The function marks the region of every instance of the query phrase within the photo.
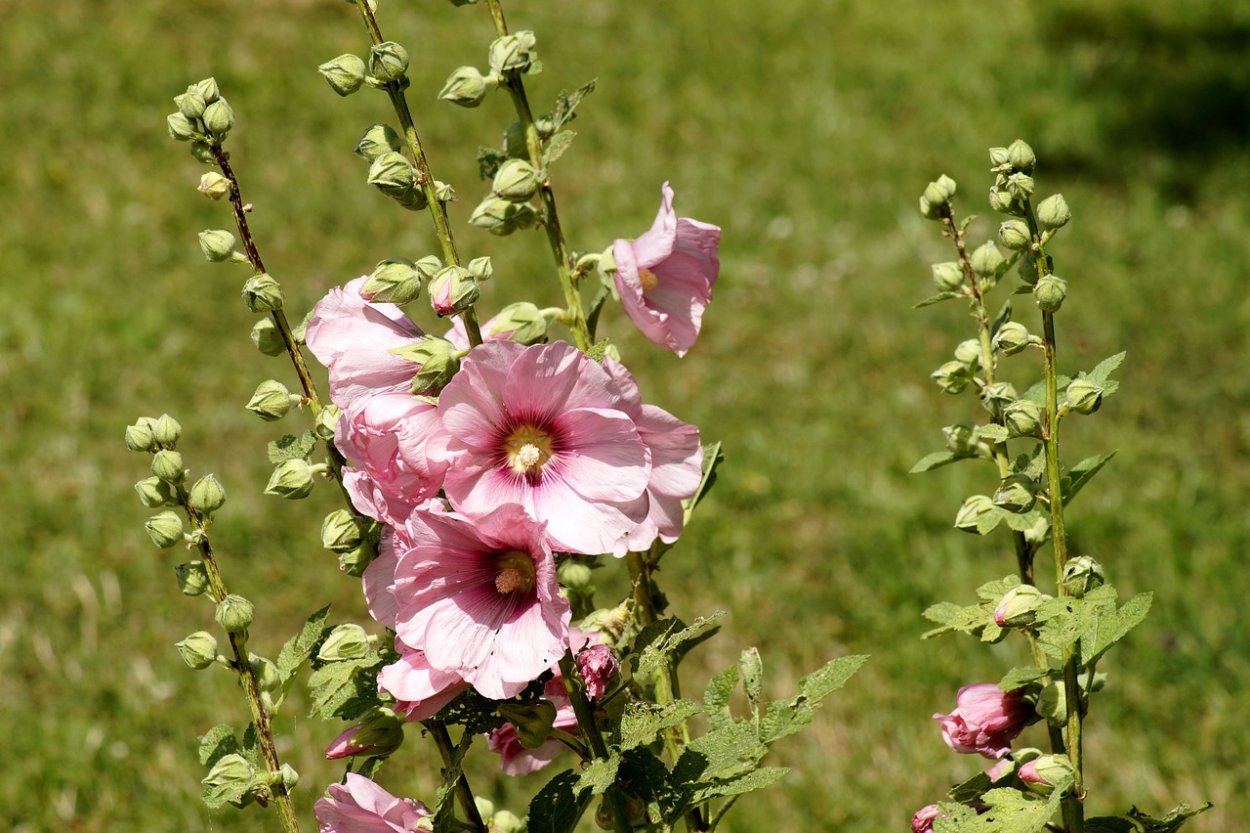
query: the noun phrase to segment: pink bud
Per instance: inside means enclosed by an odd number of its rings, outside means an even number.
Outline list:
[[[594,701],[600,700],[606,692],[607,683],[619,673],[619,662],[611,648],[603,644],[596,644],[586,648],[577,654],[576,660],[578,671],[584,682],[588,698]]]
[[[352,741],[362,728],[364,724],[357,724],[350,727],[335,738],[328,746],[325,751],[325,758],[329,760],[335,760],[354,756],[368,750],[371,746],[361,746],[353,745]]]
[[[915,833],[932,833],[934,819],[940,816],[938,804],[929,804],[917,811],[913,816],[911,822],[911,830]]]

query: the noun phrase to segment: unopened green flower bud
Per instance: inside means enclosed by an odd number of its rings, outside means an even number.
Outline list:
[[[355,147],[355,153],[367,161],[372,162],[384,153],[397,152],[403,147],[400,138],[394,129],[385,124],[374,124],[365,131]]]
[[[974,495],[965,500],[958,512],[955,522],[955,527],[962,530],[977,533],[980,525],[985,517],[998,511],[990,497],[983,495]]]
[[[1032,286],[1036,284],[1038,280],[1038,259],[1030,252],[1026,252],[1021,255],[1017,264],[1017,274],[1023,283]]]
[[[177,141],[190,141],[202,135],[196,124],[181,112],[175,112],[168,115],[166,119],[167,130],[170,137]]]
[[[1030,247],[1032,240],[1028,226],[1024,221],[1016,219],[1003,222],[999,227],[998,236],[999,241],[1007,248],[1013,251],[1021,251]]]
[[[207,571],[202,561],[196,560],[175,566],[175,576],[181,592],[188,596],[196,596],[201,595],[209,589],[210,583]]]
[[[440,203],[448,203],[456,200],[456,196],[454,188],[448,183],[437,180],[434,180],[434,187],[436,198]]]
[[[335,552],[345,552],[359,546],[364,536],[361,522],[352,513],[344,509],[339,509],[327,515],[323,521],[321,529],[321,538],[324,547]]]
[[[471,224],[497,235],[506,235],[515,231],[533,227],[538,221],[538,216],[531,205],[524,203],[513,203],[492,194],[484,199],[475,209],[469,218]]]
[[[209,474],[196,481],[190,491],[188,500],[191,507],[194,511],[203,516],[210,515],[219,509],[224,504],[226,497],[225,490],[213,474]]]
[[[282,383],[275,380],[266,380],[259,384],[245,408],[266,421],[275,421],[285,416],[299,401],[299,396],[293,397],[289,390]]]
[[[534,49],[536,44],[536,39],[533,31],[521,31],[498,38],[491,44],[489,52],[489,63],[492,70],[500,74],[508,70],[527,71],[535,61]]]
[[[941,292],[957,292],[964,286],[965,276],[958,262],[944,262],[932,265],[932,275],[934,284]]]
[[[251,341],[263,355],[274,356],[280,355],[285,352],[286,346],[281,334],[271,317],[267,317],[258,320],[251,330]]]
[[[340,570],[349,576],[360,577],[368,566],[377,557],[377,550],[375,546],[367,542],[354,549],[340,553],[338,558]]]
[[[150,420],[145,419],[138,423],[126,426],[124,441],[128,450],[139,452],[144,452],[152,450],[156,443],[152,430]]]
[[[992,167],[991,170],[996,171],[1004,167],[1010,165],[1008,149],[1005,147],[993,147],[989,149],[989,155]]]
[[[419,297],[422,285],[420,275],[413,262],[403,258],[389,258],[378,263],[361,289],[361,296],[367,300],[375,302],[385,302],[400,305],[405,304]]]
[[[231,794],[244,794],[256,779],[256,769],[241,754],[232,753],[223,756],[217,760],[205,778],[201,782],[206,788]]]
[[[1090,379],[1080,378],[1073,380],[1066,388],[1066,404],[1071,410],[1081,414],[1090,414],[1098,410],[1101,404],[1105,388]]]
[[[541,182],[541,175],[528,161],[521,159],[509,159],[500,166],[492,181],[492,191],[495,195],[511,202],[525,203],[538,192]]]
[[[1045,754],[1025,763],[1018,768],[1017,776],[1032,791],[1041,795],[1050,795],[1057,791],[1061,794],[1065,793],[1073,786],[1075,779],[1073,765],[1066,755]]]
[[[555,308],[541,309],[529,302],[517,302],[506,307],[489,322],[484,334],[496,337],[505,337],[512,341],[527,345],[540,343],[546,340],[549,327],[561,311]]]
[[[432,278],[429,284],[430,303],[433,309],[440,317],[463,312],[471,308],[477,301],[480,293],[477,282],[468,270],[459,266],[451,265],[443,268]]]
[[[1068,560],[1064,566],[1062,576],[1062,584],[1064,589],[1069,595],[1080,598],[1105,583],[1105,574],[1103,566],[1096,560],[1088,556],[1079,556]]]
[[[389,151],[379,155],[373,160],[367,177],[367,181],[389,196],[396,198],[406,197],[414,189],[417,181],[416,170],[406,157],[396,151]]]
[[[966,365],[958,361],[949,361],[942,365],[930,375],[944,393],[957,394],[966,389],[972,377]]]
[[[220,626],[229,633],[239,633],[246,630],[253,622],[254,607],[251,601],[237,594],[229,594],[218,603],[215,610],[215,619]]]
[[[1036,163],[1036,157],[1031,146],[1018,138],[1007,147],[1007,160],[1014,170],[1031,173]]]
[[[249,310],[255,313],[271,312],[282,309],[284,302],[284,297],[279,283],[269,275],[265,273],[259,273],[246,281],[242,290],[242,297]]]
[[[183,524],[180,516],[171,510],[166,510],[151,517],[144,525],[146,531],[153,543],[160,549],[168,549],[183,540]]]
[[[369,651],[369,641],[368,636],[362,626],[352,623],[343,623],[334,628],[323,643],[317,654],[318,659],[324,662],[333,662],[363,658]]]
[[[955,360],[963,364],[971,370],[975,370],[981,364],[981,349],[979,340],[975,339],[967,339],[955,347],[954,356]]]
[[[214,171],[203,173],[197,188],[200,193],[213,200],[219,200],[230,193],[230,182],[226,177]]]
[[[211,165],[216,163],[216,157],[214,153],[213,146],[204,141],[196,140],[191,142],[189,149],[190,154],[193,158],[202,163]]]
[[[989,195],[989,203],[992,209],[1000,213],[1020,217],[1024,212],[1023,205],[1015,199],[1007,189],[995,186],[990,188]]]
[[[1061,194],[1054,194],[1041,201],[1037,206],[1037,220],[1040,227],[1044,230],[1052,230],[1060,228],[1067,224],[1071,218],[1071,212],[1065,200]]]
[[[490,256],[483,256],[472,259],[466,264],[466,268],[472,277],[479,282],[484,282],[490,280],[493,276],[493,264]]]
[[[976,449],[976,439],[973,427],[968,424],[955,424],[957,425],[946,426],[942,429],[948,450],[958,455],[967,456],[974,454]]]
[[[1013,173],[1007,177],[1004,187],[1012,196],[1017,203],[1022,204],[1030,198],[1034,190],[1035,184],[1032,177],[1023,173]]]
[[[558,568],[557,575],[560,585],[574,592],[584,592],[592,588],[593,576],[593,569],[581,559],[575,558],[569,558]]]
[[[202,96],[206,103],[212,103],[219,99],[220,95],[219,87],[214,77],[210,77],[197,82],[188,89],[188,92],[195,90]]]
[[[1033,288],[1033,293],[1039,308],[1046,312],[1054,313],[1060,309],[1066,297],[1067,282],[1052,274],[1040,278]]]
[[[181,434],[181,427],[177,420],[167,414],[163,414],[150,423],[154,439],[162,448],[171,449],[177,444]]]
[[[257,685],[261,692],[271,694],[281,689],[282,682],[280,673],[274,662],[256,654],[249,653],[248,657],[249,665],[256,680]]]
[[[1036,436],[1041,426],[1041,408],[1037,403],[1029,399],[1019,399],[1006,405],[1002,408],[1002,417],[1003,423],[1012,437]]]
[[[207,105],[203,117],[203,122],[210,133],[219,139],[225,138],[234,125],[234,112],[224,97],[219,99]]]
[[[995,418],[1000,417],[1005,407],[1018,399],[1017,391],[1010,382],[998,382],[987,386],[981,391],[981,401],[984,408]]]
[[[315,470],[307,461],[299,458],[284,460],[274,469],[264,493],[289,499],[302,499],[312,492]]]
[[[484,76],[473,66],[461,66],[454,70],[439,93],[439,98],[467,108],[477,107],[481,103],[489,89],[498,84],[494,76]]]
[[[427,334],[415,342],[392,350],[394,354],[421,365],[410,387],[414,393],[436,392],[447,384],[458,370],[463,352],[445,339]]]
[[[334,91],[341,96],[347,96],[359,90],[365,81],[366,69],[364,61],[355,54],[344,54],[319,66],[318,71],[326,80]]]
[[[1017,322],[1010,321],[1004,323],[995,334],[992,341],[993,347],[1006,355],[1013,355],[1022,351],[1032,343],[1030,334],[1025,326]]]
[[[178,499],[169,483],[156,476],[152,476],[136,482],[135,488],[143,505],[148,508],[155,509],[164,506],[177,505]]]
[[[288,763],[283,763],[280,767],[278,775],[278,779],[287,793],[290,793],[298,784],[300,776],[296,770]]]
[[[383,82],[395,81],[403,77],[409,67],[409,55],[406,49],[397,43],[389,41],[373,46],[370,51],[368,69],[370,75]]]
[[[320,439],[329,440],[333,438],[338,421],[342,415],[342,410],[332,404],[325,404],[316,418],[314,426],[314,432]]]
[[[957,191],[957,183],[947,175],[943,174],[935,181],[929,183],[926,187],[923,196],[934,212],[939,212],[939,216],[949,213],[949,203]]]
[[[199,243],[202,251],[207,260],[211,262],[225,262],[231,260],[235,250],[236,240],[232,233],[223,229],[215,229],[199,232]]]
[[[984,277],[992,276],[1005,260],[992,241],[988,241],[981,246],[974,250],[970,257],[970,262],[974,272],[979,276]]]
[[[499,714],[516,728],[518,740],[524,748],[533,749],[544,744],[550,734],[555,717],[555,707],[549,700],[540,699],[531,703],[523,704],[504,702],[497,704]]]
[[[196,631],[177,643],[176,647],[181,657],[188,667],[194,670],[202,670],[208,668],[215,662],[218,652],[218,644],[216,638],[204,631]]]
[[[174,100],[179,112],[189,120],[194,120],[202,117],[208,103],[197,86],[192,85],[181,95],[175,96]]]
[[[525,828],[525,823],[517,816],[513,813],[505,809],[501,809],[496,811],[491,818],[490,827],[492,833],[521,833]]]
[[[163,449],[156,452],[153,456],[151,467],[152,474],[163,481],[172,484],[181,483],[185,477],[182,455],[178,451]]]
[[[1015,474],[1003,479],[993,497],[994,504],[1012,513],[1021,513],[1028,512],[1036,504],[1038,488],[1036,483],[1030,478],[1024,475]]]
[[[993,613],[994,622],[1001,627],[1028,627],[1036,621],[1037,613],[1043,603],[1052,598],[1039,591],[1034,585],[1022,584],[1011,588],[1002,596]]]

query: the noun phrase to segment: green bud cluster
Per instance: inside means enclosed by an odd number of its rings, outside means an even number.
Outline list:
[[[957,183],[947,175],[943,174],[936,180],[929,183],[919,201],[920,212],[926,219],[941,220],[950,216],[952,211],[951,200],[957,192]]]
[[[198,144],[208,148],[211,162],[211,145],[220,145],[234,125],[234,113],[226,99],[221,96],[215,79],[208,78],[188,87],[184,93],[173,98],[177,109],[166,117],[166,127],[171,138],[177,141],[193,142],[193,154]]]

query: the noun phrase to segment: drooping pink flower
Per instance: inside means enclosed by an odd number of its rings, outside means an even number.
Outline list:
[[[455,672],[439,670],[431,667],[423,651],[413,649],[397,637],[396,648],[400,653],[400,659],[380,670],[378,677],[379,689],[386,691],[398,700],[394,710],[403,714],[408,721],[425,720],[437,714],[442,708],[468,689],[469,685]]]
[[[998,759],[1010,752],[1010,744],[1035,714],[1033,709],[1023,698],[1022,690],[1004,692],[993,682],[963,686],[957,693],[957,707],[949,714],[934,714],[933,718],[940,722],[943,739],[955,751],[961,753],[976,753],[990,759]]]
[[[618,239],[613,244],[613,256],[616,262],[615,284],[626,313],[649,340],[682,356],[691,348],[699,333],[703,312],[710,300],[719,269],[718,250],[720,227],[676,215],[672,207],[673,192],[666,181],[662,187],[661,206],[651,229],[632,241]]]
[[[518,504],[532,518],[547,525],[547,533],[563,551],[592,554],[612,551],[626,534],[646,518],[648,507],[642,498],[651,476],[651,456],[630,413],[640,412],[641,403],[621,390],[604,368],[564,342],[526,347],[509,341],[493,341],[474,348],[462,362],[461,370],[441,392],[439,406],[444,431],[442,452],[449,465],[443,486],[454,509],[476,519],[504,504]],[[434,442],[430,453],[438,455]]]
[[[415,833],[420,830],[419,822],[431,813],[420,801],[397,798],[371,780],[358,774],[348,772],[344,784],[332,784],[328,790],[329,796],[317,800],[314,809],[320,833]]]
[[[367,276],[349,281],[344,287],[333,289],[317,303],[313,316],[306,328],[305,341],[311,352],[329,371],[330,397],[337,406],[346,410],[354,399],[385,389],[406,390],[419,368],[412,362],[391,353],[392,349],[414,343],[423,333],[395,304],[366,302],[359,294]]]
[[[915,833],[932,833],[934,820],[940,816],[939,809],[937,804],[929,804],[917,811],[913,816],[911,822],[911,830]]]
[[[404,643],[422,652],[431,669],[458,674],[486,697],[502,700],[516,695],[563,656],[568,647],[570,610],[567,601],[559,595],[554,562],[543,524],[533,521],[519,505],[506,504],[472,521],[462,516],[415,510],[406,523],[412,546],[399,555],[392,592],[398,602],[395,630]]]
[[[619,661],[611,647],[605,644],[593,644],[576,654],[577,669],[585,685],[587,697],[593,701],[600,701],[606,692],[607,685],[618,673],[620,668]]]

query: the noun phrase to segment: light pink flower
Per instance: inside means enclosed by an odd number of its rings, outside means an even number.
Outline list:
[[[329,796],[319,799],[314,807],[320,833],[416,833],[420,820],[431,814],[420,801],[395,797],[371,780],[355,773],[346,773],[344,784],[332,784],[328,790]]]
[[[607,684],[618,674],[620,667],[619,662],[612,648],[605,644],[594,644],[579,652],[576,657],[577,670],[585,684],[587,698],[593,701],[600,701],[606,692]]]
[[[390,352],[394,348],[409,345],[422,335],[422,331],[394,304],[369,303],[360,296],[360,290],[367,278],[361,277],[348,282],[344,287],[333,289],[317,303],[313,316],[306,328],[305,341],[311,352],[329,371],[330,395],[333,402],[345,411],[356,398],[385,389],[406,390],[419,369],[417,365]]]
[[[439,405],[444,431],[443,453],[449,465],[443,489],[455,510],[477,519],[503,504],[517,504],[536,520],[547,524],[547,532],[561,550],[590,554],[611,552],[626,534],[647,517],[648,505],[640,502],[651,476],[651,456],[630,413],[640,412],[641,403],[621,390],[604,368],[564,342],[525,347],[505,340],[479,345],[463,361],[460,371],[441,393]],[[432,442],[431,454],[439,455]]]
[[[934,820],[940,816],[939,809],[937,804],[929,804],[917,811],[913,816],[911,822],[911,830],[915,833],[932,833],[933,825]]]
[[[400,659],[380,670],[378,677],[379,689],[388,692],[398,700],[394,710],[404,714],[408,721],[425,720],[437,714],[442,708],[468,689],[469,685],[456,673],[432,668],[422,651],[413,649],[397,637],[396,648],[400,653]]]
[[[392,592],[398,601],[396,632],[405,644],[422,651],[431,669],[458,674],[486,697],[502,700],[516,695],[563,656],[568,647],[570,610],[567,601],[560,596],[553,559],[543,525],[532,521],[518,505],[507,504],[475,520],[416,509],[406,524],[411,547],[399,555]]]
[[[652,228],[632,241],[618,239],[613,244],[613,256],[616,262],[615,284],[626,313],[649,340],[682,356],[690,349],[698,335],[704,310],[709,302],[719,270],[717,251],[720,233],[719,227],[676,215],[672,208],[673,192],[666,181],[662,187],[662,202]]]
[[[949,714],[934,714],[933,718],[940,721],[943,739],[955,751],[961,753],[977,753],[989,759],[998,759],[1010,752],[1011,741],[1019,734],[1034,715],[1033,709],[1023,698],[1023,691],[1003,692],[996,684],[985,683],[964,686],[957,692],[957,708]]]

